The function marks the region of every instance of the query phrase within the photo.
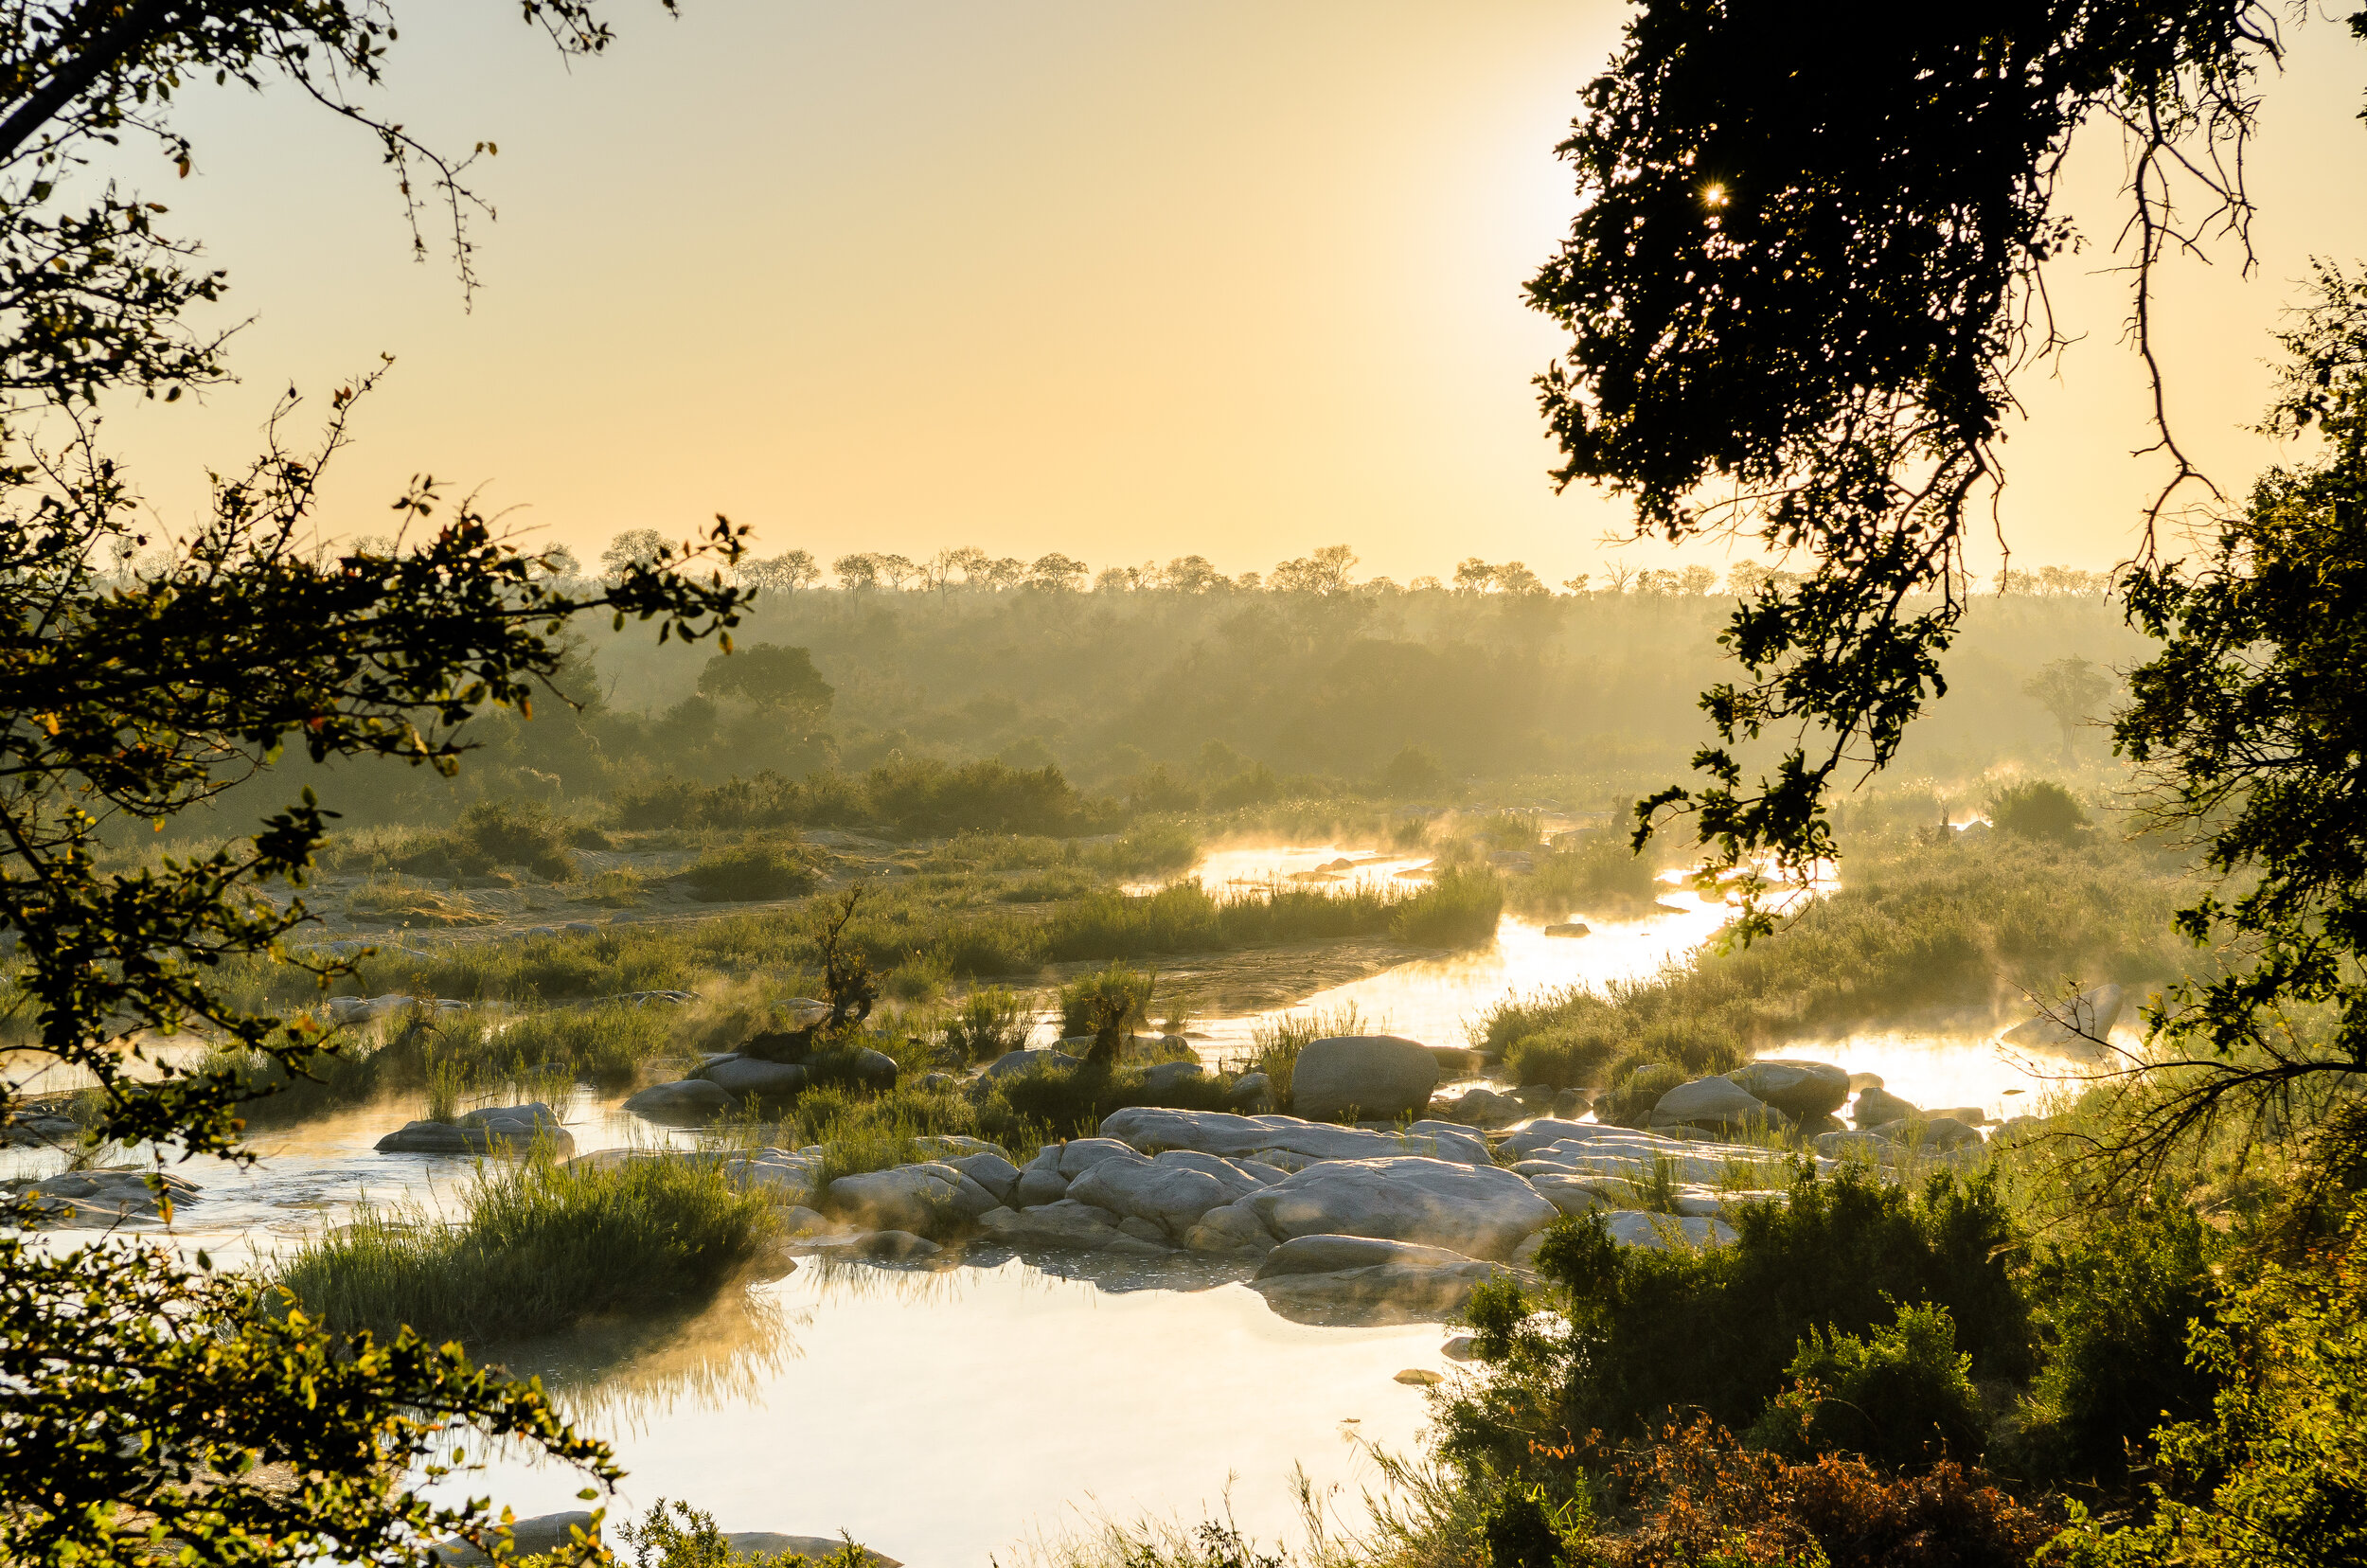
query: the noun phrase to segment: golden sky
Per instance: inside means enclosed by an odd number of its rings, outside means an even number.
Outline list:
[[[376,531],[407,475],[429,471],[587,556],[624,527],[686,532],[719,510],[757,527],[759,549],[1067,552],[1099,566],[1198,552],[1237,572],[1344,540],[1373,574],[1445,574],[1464,556],[1524,560],[1551,582],[1598,565],[1625,511],[1592,492],[1556,496],[1528,381],[1557,345],[1519,294],[1575,205],[1552,148],[1615,42],[1624,8],[1607,4],[1072,0],[686,0],[676,23],[647,4],[614,8],[620,41],[608,57],[563,66],[506,5],[439,0],[405,15],[386,110],[440,145],[499,144],[476,180],[501,215],[476,231],[485,287],[469,312],[446,259],[413,264],[393,191],[369,141],[288,96],[196,95],[182,117],[200,144],[194,178],[134,163],[128,171],[230,271],[239,386],[116,418],[111,429],[168,525],[195,513],[206,467],[236,467],[287,383],[318,393],[394,354],[331,497],[337,532]],[[2172,278],[2165,309],[2180,435],[2237,491],[2270,452],[2240,430],[2262,402],[2269,332],[2311,254],[2362,256],[2367,55],[2337,23],[2297,27],[2293,68],[2272,84],[2252,168],[2260,266],[2245,280],[2229,244]],[[2005,529],[2020,562],[2105,566],[2125,554],[2147,483],[2143,382],[2118,337],[2125,298],[2095,250],[2051,279],[2057,311],[2086,340],[2028,393],[2029,420],[2011,435]],[[2119,151],[2097,134],[2072,176],[2076,209],[2109,244]],[[1629,547],[1637,566],[1669,564],[1664,546]]]

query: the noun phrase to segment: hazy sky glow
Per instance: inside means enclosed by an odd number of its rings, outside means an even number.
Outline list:
[[[200,144],[197,178],[134,161],[126,171],[231,273],[240,384],[181,406],[128,411],[110,427],[168,523],[194,513],[206,467],[235,468],[289,381],[316,393],[394,353],[332,496],[339,531],[376,531],[407,475],[431,471],[587,554],[623,527],[688,531],[719,509],[758,528],[760,549],[1067,551],[1098,566],[1198,552],[1237,572],[1341,540],[1400,581],[1472,555],[1524,559],[1551,582],[1595,564],[1625,509],[1593,493],[1555,496],[1528,379],[1557,349],[1555,330],[1521,307],[1520,285],[1565,227],[1575,200],[1551,150],[1615,42],[1624,8],[1604,4],[1191,3],[685,0],[683,19],[621,4],[615,50],[568,70],[505,5],[439,0],[406,14],[387,112],[441,145],[500,144],[477,181],[501,216],[476,231],[485,289],[468,312],[447,260],[412,265],[393,192],[369,144],[288,96],[196,95],[183,116]],[[2358,201],[2367,134],[2357,118],[2367,56],[2336,23],[2295,27],[2293,70],[2272,84],[2253,169],[2260,269],[2182,266],[2168,292],[2180,435],[2238,490],[2269,451],[2238,430],[2262,401],[2269,330],[2310,257],[2367,254]],[[2145,440],[2143,382],[2117,338],[2125,299],[2094,250],[2052,281],[2067,327],[2087,333],[2010,440],[2006,532],[2022,562],[2104,566],[2125,554],[2152,468],[2127,455]],[[2077,209],[2109,243],[2117,150],[2098,137],[2073,176]]]

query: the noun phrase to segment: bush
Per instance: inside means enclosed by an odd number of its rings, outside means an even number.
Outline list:
[[[1593,1107],[1597,1119],[1608,1124],[1643,1128],[1661,1096],[1689,1079],[1682,1069],[1666,1062],[1651,1062],[1629,1069],[1616,1078],[1611,1095]]]
[[[1894,1322],[1866,1338],[1811,1328],[1788,1369],[1792,1384],[1767,1406],[1750,1434],[1752,1441],[1796,1460],[1835,1453],[1852,1454],[1895,1470],[1951,1460],[1978,1463],[1986,1441],[1986,1422],[1967,1375],[1970,1359],[1956,1352],[1954,1325],[1944,1306],[1900,1306]]]
[[[1473,1324],[1492,1326],[1481,1347],[1497,1351],[1498,1371],[1449,1409],[1446,1445],[1457,1457],[1512,1473],[1523,1464],[1539,1405],[1563,1431],[1625,1435],[1654,1428],[1668,1411],[1699,1409],[1731,1429],[1745,1426],[1782,1387],[1803,1340],[1813,1331],[1857,1336],[1892,1320],[1900,1305],[1938,1304],[1958,1327],[1977,1377],[2020,1377],[2031,1365],[2031,1323],[2009,1272],[2020,1241],[1990,1178],[1937,1174],[1913,1192],[1846,1167],[1830,1180],[1804,1168],[1784,1204],[1749,1204],[1735,1212],[1735,1240],[1701,1251],[1617,1247],[1598,1217],[1555,1224],[1537,1262],[1567,1324],[1558,1333],[1523,1327],[1526,1296],[1473,1298]]]
[[[988,988],[972,992],[954,1007],[943,1025],[943,1042],[948,1052],[960,1061],[991,1061],[1013,1050],[1024,1047],[1034,1028],[1034,998],[1006,988]]]
[[[1095,1040],[1087,1060],[1104,1064],[1113,1062],[1134,1027],[1148,1022],[1148,1005],[1155,981],[1151,975],[1113,962],[1105,971],[1085,975],[1059,989],[1060,1031],[1063,1039],[1090,1036]]]
[[[1148,1087],[1144,1069],[1085,1061],[1072,1068],[1037,1064],[1028,1071],[997,1078],[979,1113],[982,1135],[1000,1143],[1033,1132],[1040,1139],[1095,1135],[1102,1120],[1115,1111],[1134,1106],[1157,1105],[1201,1111],[1228,1110],[1232,1079],[1213,1073],[1185,1078],[1154,1095]]]
[[[2059,843],[2076,842],[2091,826],[2090,818],[2075,797],[2060,785],[2048,780],[2031,780],[2002,789],[1989,803],[1989,817],[1995,829],[2027,839]]]
[[[653,1309],[704,1298],[756,1258],[775,1221],[764,1197],[732,1191],[717,1164],[680,1157],[637,1157],[608,1166],[559,1165],[543,1151],[526,1159],[482,1166],[463,1196],[463,1217],[447,1224],[421,1209],[359,1209],[349,1225],[310,1238],[274,1271],[273,1283],[306,1312],[339,1333],[365,1329],[384,1338],[407,1324],[432,1344],[456,1338],[472,1345],[556,1331],[596,1313]]]
[[[739,901],[783,899],[806,892],[813,886],[817,877],[801,853],[792,846],[776,844],[756,844],[709,850],[680,875],[704,901]]]
[[[571,880],[576,873],[575,863],[565,850],[574,827],[539,803],[487,799],[470,806],[460,818],[454,835],[466,848],[491,864],[520,864],[554,881]]]
[[[810,1564],[812,1568],[865,1568],[879,1560],[851,1541],[820,1561],[798,1554],[738,1553],[708,1513],[660,1498],[637,1526],[628,1521],[618,1524],[619,1539],[632,1550],[634,1568],[792,1568]]]
[[[1504,906],[1504,885],[1491,868],[1472,867],[1442,871],[1432,884],[1395,906],[1389,927],[1391,937],[1409,946],[1457,947],[1485,943],[1494,939]]]
[[[1651,863],[1637,856],[1624,833],[1603,832],[1563,836],[1531,871],[1509,879],[1507,900],[1519,911],[1559,918],[1568,913],[1641,914],[1654,909],[1661,889]]]

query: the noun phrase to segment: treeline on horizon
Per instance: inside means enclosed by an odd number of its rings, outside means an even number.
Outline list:
[[[634,822],[650,825],[689,786],[767,791],[778,820],[851,826],[927,817],[854,803],[935,771],[992,760],[1013,776],[1053,769],[1079,804],[1019,813],[1006,831],[1098,831],[1130,811],[1237,809],[1278,799],[1344,796],[1446,802],[1522,792],[1591,809],[1614,806],[1680,774],[1706,731],[1698,695],[1731,673],[1716,640],[1731,606],[1697,568],[1652,588],[1636,573],[1621,588],[1555,593],[1504,587],[1505,568],[1464,571],[1461,588],[1390,590],[1350,580],[1353,554],[1339,546],[1307,559],[1343,586],[1296,588],[1279,570],[1256,588],[1136,588],[899,591],[884,575],[873,588],[761,593],[736,633],[735,653],[656,646],[637,626],[579,643],[557,682],[567,702],[538,701],[533,721],[496,711],[468,726],[479,750],[455,784],[398,763],[282,764],[220,803],[223,827],[276,810],[308,783],[352,826],[443,820],[478,796],[530,799],[586,815],[633,803]],[[2104,740],[2081,735],[2067,758],[2058,723],[2022,688],[2050,661],[2083,657],[2105,670],[2133,664],[2146,647],[2105,598],[2062,587],[2051,592],[1979,597],[1945,666],[1949,690],[1910,739],[1904,769],[1964,777],[2016,759],[2057,773],[2104,757]]]

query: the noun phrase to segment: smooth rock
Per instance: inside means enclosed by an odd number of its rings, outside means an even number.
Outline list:
[[[1234,1109],[1251,1114],[1272,1113],[1274,1103],[1270,1076],[1261,1072],[1245,1074],[1236,1079],[1228,1093],[1227,1101]]]
[[[1182,1237],[1210,1209],[1227,1205],[1262,1188],[1266,1185],[1224,1161],[1194,1151],[1167,1151],[1140,1163],[1109,1159],[1098,1162],[1070,1185],[1067,1197],[1159,1225],[1167,1236]]]
[[[1237,1203],[1207,1211],[1184,1236],[1184,1244],[1191,1251],[1222,1254],[1248,1252],[1264,1253],[1273,1248],[1277,1241],[1254,1211],[1244,1203]]]
[[[1442,1265],[1469,1261],[1468,1256],[1445,1248],[1362,1236],[1318,1234],[1286,1239],[1262,1261],[1253,1279],[1262,1280],[1292,1274],[1324,1274],[1390,1263]]]
[[[1351,1160],[1402,1154],[1422,1154],[1452,1162],[1481,1166],[1493,1165],[1486,1140],[1468,1129],[1436,1120],[1415,1121],[1401,1134],[1311,1122],[1296,1116],[1239,1114],[1138,1106],[1115,1112],[1102,1122],[1099,1133],[1148,1153],[1171,1149],[1185,1149],[1223,1157],[1255,1156],[1274,1166],[1283,1163],[1276,1156],[1292,1155],[1303,1161]]]
[[[2005,1043],[2020,1046],[2041,1046],[2090,1045],[2107,1039],[2123,1007],[2124,990],[2118,984],[2107,984],[2077,994],[2071,1003],[2009,1029],[2002,1036]]]
[[[1633,1210],[1615,1211],[1605,1217],[1611,1238],[1620,1244],[1664,1250],[1673,1247],[1698,1247],[1731,1242],[1738,1233],[1716,1218],[1664,1215]]]
[[[1061,1146],[1058,1166],[1059,1173],[1072,1181],[1095,1166],[1110,1160],[1147,1165],[1148,1157],[1124,1141],[1103,1136],[1070,1140]]]
[[[1879,1089],[1884,1087],[1884,1080],[1879,1075],[1868,1072],[1850,1073],[1848,1080],[1853,1094],[1869,1088]]]
[[[157,1192],[149,1185],[150,1170],[126,1167],[65,1171],[52,1176],[0,1182],[0,1188],[37,1225],[105,1226],[128,1220],[162,1219]],[[184,1178],[153,1171],[173,1207],[200,1201],[200,1189]]]
[[[1121,1218],[1115,1227],[1121,1235],[1158,1245],[1164,1250],[1170,1244],[1168,1235],[1155,1222],[1130,1214]]]
[[[1833,1113],[1847,1101],[1850,1093],[1849,1077],[1843,1069],[1822,1062],[1799,1060],[1771,1058],[1753,1060],[1727,1076],[1729,1079],[1757,1099],[1776,1108],[1796,1121],[1806,1121]]]
[[[1447,1359],[1462,1363],[1468,1363],[1477,1360],[1474,1336],[1468,1334],[1459,1334],[1449,1339],[1441,1348],[1441,1352]]]
[[[1120,1238],[1114,1213],[1065,1200],[1058,1203],[1016,1211],[1006,1207],[991,1210],[979,1218],[978,1227],[985,1236],[1012,1246],[1082,1250],[1104,1250]]]
[[[1503,1127],[1521,1119],[1529,1114],[1529,1109],[1520,1099],[1483,1088],[1475,1088],[1453,1099],[1434,1102],[1433,1110],[1446,1119],[1481,1127]]]
[[[961,1219],[973,1218],[1000,1205],[983,1187],[949,1166],[920,1164],[840,1178],[829,1185],[829,1199],[836,1209],[880,1230],[938,1235]]]
[[[1183,1085],[1199,1081],[1205,1077],[1198,1060],[1178,1060],[1159,1063],[1145,1070],[1143,1078],[1145,1093],[1163,1096],[1173,1093]]]
[[[1603,1190],[1605,1184],[1601,1179],[1556,1172],[1528,1175],[1527,1179],[1534,1189],[1565,1216],[1578,1217],[1613,1206],[1612,1199]]]
[[[1406,1368],[1394,1375],[1393,1381],[1401,1384],[1425,1387],[1435,1386],[1443,1382],[1443,1375],[1432,1370],[1417,1368]]]
[[[1922,1114],[1918,1108],[1899,1096],[1878,1088],[1870,1088],[1860,1092],[1852,1108],[1852,1119],[1860,1131],[1905,1119],[1919,1118]]]
[[[1305,1322],[1375,1324],[1439,1320],[1462,1310],[1478,1283],[1505,1274],[1504,1267],[1442,1249],[1347,1237],[1306,1237],[1286,1243],[1268,1255],[1252,1285],[1279,1315]]]
[[[1560,1211],[1516,1174],[1494,1167],[1467,1166],[1420,1156],[1393,1156],[1363,1161],[1326,1161],[1255,1192],[1244,1200],[1271,1232],[1285,1238],[1319,1234],[1378,1238],[1449,1248],[1472,1257],[1498,1258],[1507,1256],[1522,1238],[1557,1218]]]
[[[1069,1070],[1080,1065],[1080,1060],[1052,1047],[1014,1050],[998,1059],[985,1069],[982,1077],[989,1079],[1041,1070]]]
[[[1008,1203],[1014,1195],[1022,1172],[1000,1152],[988,1151],[946,1159],[944,1163],[962,1172],[997,1199],[999,1203]]]
[[[1664,1094],[1654,1106],[1649,1118],[1651,1127],[1690,1126],[1729,1132],[1789,1125],[1789,1118],[1726,1078],[1712,1076],[1679,1085]]]
[[[1386,1119],[1422,1112],[1441,1075],[1428,1049],[1416,1042],[1392,1036],[1350,1036],[1313,1041],[1301,1050],[1292,1070],[1292,1107],[1300,1116],[1315,1119]]]
[[[789,1098],[802,1092],[809,1080],[809,1072],[803,1065],[779,1063],[743,1057],[738,1057],[703,1067],[692,1078],[714,1083],[732,1096],[764,1098]]]
[[[451,1124],[418,1120],[383,1137],[375,1147],[378,1152],[524,1156],[541,1144],[563,1160],[575,1152],[575,1142],[547,1105],[536,1102],[522,1106],[490,1108],[469,1113]]]
[[[815,1199],[814,1185],[821,1162],[821,1155],[769,1149],[723,1161],[726,1177],[739,1190],[758,1192],[774,1203],[803,1206]]]
[[[1065,1196],[1069,1183],[1056,1168],[1043,1168],[1032,1166],[1019,1174],[1006,1203],[1015,1207],[1029,1208],[1056,1203]]]
[[[697,1078],[652,1086],[626,1099],[622,1109],[650,1120],[673,1125],[701,1125],[737,1108],[732,1096],[718,1084]]]

